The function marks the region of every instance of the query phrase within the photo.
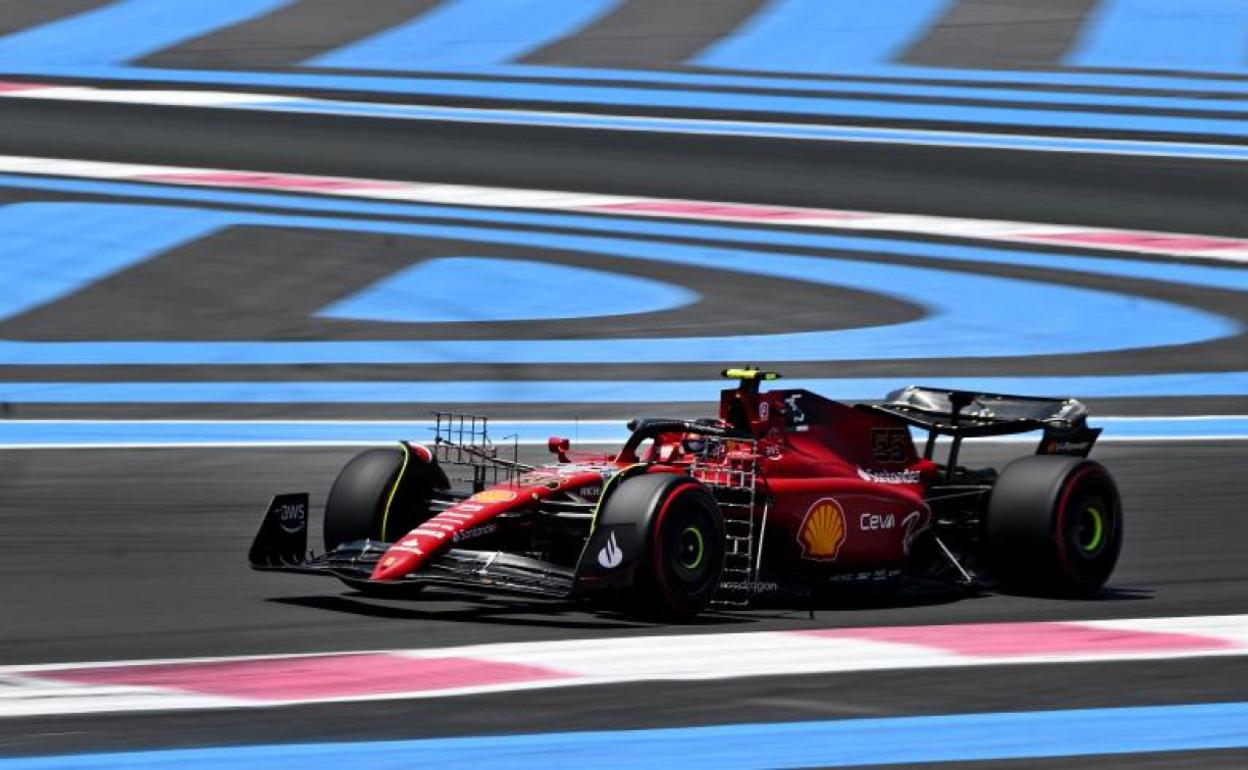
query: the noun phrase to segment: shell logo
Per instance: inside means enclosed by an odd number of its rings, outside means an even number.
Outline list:
[[[493,489],[483,491],[473,495],[469,500],[480,503],[499,503],[508,502],[516,499],[517,493],[506,490]]]
[[[835,561],[846,538],[847,529],[843,509],[834,499],[824,498],[815,502],[807,512],[800,527],[798,538],[802,551],[802,558],[821,561]]]

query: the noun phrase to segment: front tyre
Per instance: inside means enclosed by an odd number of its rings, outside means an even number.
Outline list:
[[[1111,474],[1097,462],[1065,456],[1038,455],[1017,459],[1002,471],[988,504],[984,534],[988,560],[997,575],[1008,588],[1028,593],[1077,597],[1093,596],[1103,587],[1116,565],[1123,539],[1123,514],[1120,496]]]
[[[676,620],[692,618],[707,607],[719,586],[725,554],[725,533],[722,515],[714,498],[704,486],[687,476],[672,474],[645,474],[625,480],[608,498],[600,518],[617,523],[632,519],[638,526],[641,550],[636,569],[630,602],[638,613]]]
[[[443,472],[423,447],[401,445],[397,447],[372,449],[357,455],[341,470],[332,487],[327,501],[323,525],[323,536],[326,549],[331,550],[344,543],[364,539],[392,542],[399,539],[428,518],[430,501],[435,491],[446,489],[449,485]]]

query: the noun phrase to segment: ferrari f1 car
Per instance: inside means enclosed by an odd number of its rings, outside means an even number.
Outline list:
[[[273,500],[249,553],[253,568],[329,575],[364,593],[442,586],[478,591],[618,603],[645,614],[687,619],[710,606],[743,607],[764,593],[812,598],[843,584],[903,580],[908,574],[1015,591],[1088,597],[1101,589],[1114,568],[1123,538],[1123,513],[1115,482],[1104,466],[1086,458],[1101,431],[1087,426],[1085,406],[1072,399],[1043,399],[910,386],[892,393],[881,404],[848,406],[800,389],[762,391],[761,384],[779,376],[749,368],[723,372],[740,383],[721,392],[719,417],[699,419],[641,418],[628,423],[632,434],[617,452],[572,454],[567,439],[550,438],[551,463],[525,466],[490,441],[486,419],[439,413],[434,440],[364,451],[345,465],[330,490],[323,520],[324,554],[307,554],[308,495],[280,495]],[[997,470],[959,465],[963,439],[1042,430],[1036,451]],[[912,428],[928,434],[920,451],[912,441]]]

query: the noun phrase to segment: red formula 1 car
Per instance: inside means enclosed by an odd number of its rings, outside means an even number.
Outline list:
[[[631,436],[616,453],[570,455],[566,439],[550,439],[555,462],[535,467],[500,457],[481,418],[439,414],[435,442],[367,450],[344,466],[328,495],[323,526],[326,554],[307,555],[308,495],[275,497],[249,553],[253,568],[331,575],[366,593],[431,586],[621,603],[641,613],[682,619],[713,605],[740,608],[762,593],[812,597],[847,583],[892,581],[910,575],[1049,594],[1090,595],[1102,588],[1116,563],[1122,540],[1122,511],[1116,484],[1104,466],[1086,459],[1101,430],[1086,426],[1086,410],[1080,402],[910,387],[894,392],[881,405],[843,405],[804,390],[760,390],[776,374],[743,368],[723,373],[741,382],[722,392],[717,419],[649,418],[630,422]],[[1036,453],[1018,458],[999,471],[958,465],[962,439],[1043,430]],[[912,427],[929,433],[921,454],[911,440]],[[937,438],[951,437],[943,464],[936,461]],[[446,471],[463,473],[459,489]]]

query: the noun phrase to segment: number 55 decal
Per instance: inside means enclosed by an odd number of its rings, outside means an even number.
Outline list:
[[[870,446],[873,457],[879,462],[890,463],[900,463],[908,460],[907,445],[908,436],[905,428],[872,428],[870,432]]]

